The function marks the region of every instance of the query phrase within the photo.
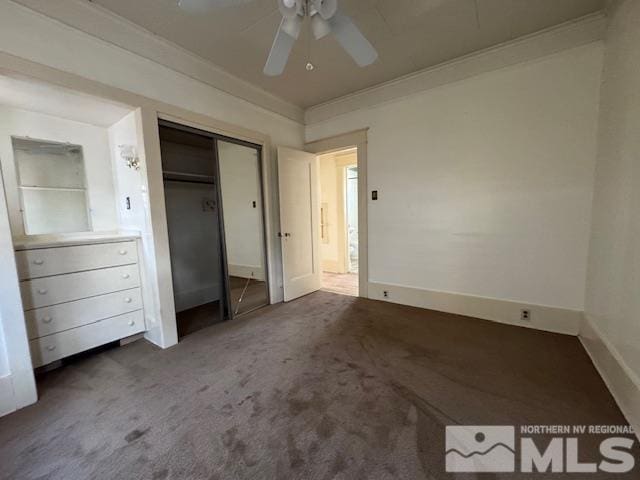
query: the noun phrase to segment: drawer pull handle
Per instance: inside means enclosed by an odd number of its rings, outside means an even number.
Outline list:
[[[45,317],[42,320],[43,323],[48,324],[52,322],[53,318],[49,316]]]
[[[132,301],[133,300],[129,297],[126,297],[124,300],[125,303],[131,303]]]
[[[38,293],[42,295],[44,295],[48,293],[48,290],[46,289],[38,289]]]
[[[135,325],[135,321],[134,320],[130,320],[128,323],[129,326],[133,326]]]
[[[54,351],[56,348],[56,346],[54,345],[49,345],[48,347],[47,345],[47,350],[50,351]]]
[[[122,274],[122,278],[124,279],[128,279],[130,278],[130,274],[126,273],[124,274]]]
[[[44,264],[44,260],[43,260],[37,259],[39,260],[35,260],[32,262],[36,265],[42,265]]]
[[[125,255],[127,254],[127,250],[120,250],[118,253],[121,255]]]

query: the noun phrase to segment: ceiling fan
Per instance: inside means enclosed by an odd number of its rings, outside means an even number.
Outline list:
[[[312,31],[314,36],[318,40],[332,33],[344,50],[362,67],[372,64],[378,57],[376,50],[360,31],[349,17],[338,11],[338,0],[277,0],[279,9],[283,17],[277,32],[269,55],[263,71],[267,76],[276,76],[282,74],[294,44],[298,38],[305,18],[309,17]],[[214,9],[248,3],[254,0],[179,0],[178,5],[186,11],[194,13],[203,13]]]

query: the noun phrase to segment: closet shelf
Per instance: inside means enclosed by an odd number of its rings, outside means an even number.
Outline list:
[[[192,182],[211,184],[215,184],[215,177],[213,176],[180,172],[172,171],[163,171],[163,178],[167,180],[183,181]]]

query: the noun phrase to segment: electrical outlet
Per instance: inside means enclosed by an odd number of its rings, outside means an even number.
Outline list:
[[[383,296],[384,298],[388,298],[389,297],[389,293],[386,289],[384,292],[383,290]]]
[[[527,322],[531,320],[531,313],[529,309],[522,309],[521,312],[521,318],[520,316],[521,321],[525,321]]]

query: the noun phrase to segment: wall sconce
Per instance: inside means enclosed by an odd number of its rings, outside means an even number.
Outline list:
[[[140,169],[139,158],[136,152],[136,147],[132,145],[119,145],[118,147],[120,151],[120,155],[123,160],[125,160],[127,166],[137,171]]]

